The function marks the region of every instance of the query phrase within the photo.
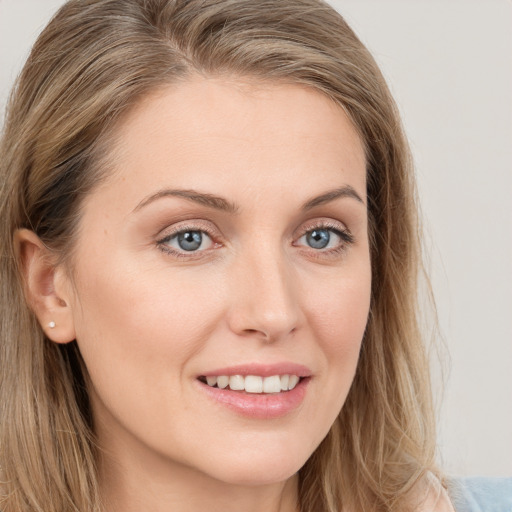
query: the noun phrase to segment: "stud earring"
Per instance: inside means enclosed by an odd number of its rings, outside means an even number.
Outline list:
[[[52,322],[49,322],[48,327],[51,329],[55,328],[56,324],[54,321],[50,321]]]

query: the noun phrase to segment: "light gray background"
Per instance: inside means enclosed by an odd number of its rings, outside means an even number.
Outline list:
[[[417,165],[420,194],[425,221],[433,287],[437,302],[442,335],[451,355],[451,370],[447,376],[443,402],[439,402],[440,462],[452,474],[512,475],[512,217],[511,210],[512,186],[512,1],[505,0],[332,0],[332,4],[342,13],[373,53],[381,66],[401,109]],[[0,0],[0,113],[4,107],[9,89],[38,33],[63,1],[59,0]]]

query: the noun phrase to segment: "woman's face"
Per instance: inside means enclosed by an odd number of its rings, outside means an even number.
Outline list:
[[[371,277],[367,228],[365,160],[361,141],[343,111],[324,96],[305,87],[198,78],[160,91],[141,102],[119,126],[113,151],[114,171],[84,202],[68,298],[77,340],[89,373],[90,395],[99,442],[124,467],[181,469],[229,483],[260,484],[285,480],[300,468],[327,433],[343,405],[353,379],[369,309]]]

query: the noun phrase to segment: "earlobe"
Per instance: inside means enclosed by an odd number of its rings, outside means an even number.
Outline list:
[[[35,314],[43,330],[48,338],[57,343],[68,343],[75,339],[74,321],[70,301],[70,295],[71,287],[68,278],[64,275],[64,270],[55,264],[55,255],[44,244],[35,233],[27,229],[20,229],[15,234],[14,241],[20,268],[24,282],[24,291],[27,302]]]

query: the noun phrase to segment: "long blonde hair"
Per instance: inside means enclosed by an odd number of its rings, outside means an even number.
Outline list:
[[[0,148],[0,273],[0,367],[0,439],[1,511],[6,512],[50,511],[101,511],[98,492],[94,435],[80,354],[75,342],[64,346],[49,342],[26,303],[13,242],[13,233],[22,226],[31,229],[63,259],[71,256],[83,197],[104,177],[109,135],[122,114],[157,86],[183,80],[196,72],[209,76],[225,74],[306,85],[330,97],[348,114],[366,146],[367,185],[373,285],[370,314],[356,376],[347,399],[329,434],[300,471],[300,512],[337,512],[344,508],[368,511],[410,511],[412,491],[434,467],[434,430],[427,362],[417,322],[417,276],[420,263],[414,181],[410,157],[395,105],[375,61],[338,13],[321,0],[71,0],[57,13],[37,41],[12,93]]]

